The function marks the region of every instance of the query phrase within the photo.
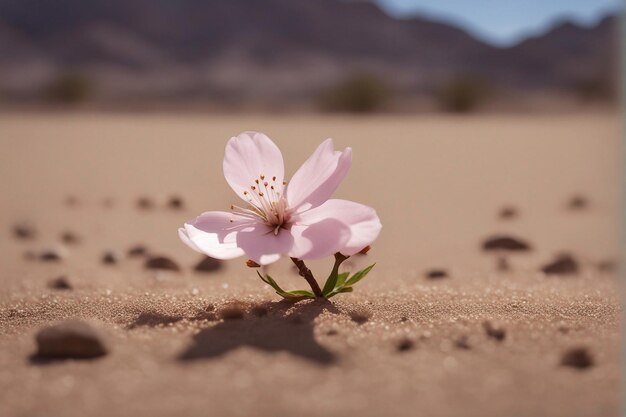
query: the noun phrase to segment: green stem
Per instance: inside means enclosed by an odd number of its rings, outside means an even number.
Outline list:
[[[291,260],[295,264],[299,271],[299,275],[303,277],[309,284],[312,290],[316,297],[321,298],[325,298],[324,294],[320,288],[311,271],[305,264],[302,260],[292,257]]]

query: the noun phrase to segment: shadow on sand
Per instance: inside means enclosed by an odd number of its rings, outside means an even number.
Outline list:
[[[287,352],[297,357],[323,365],[330,365],[336,361],[335,355],[317,342],[314,336],[314,319],[326,310],[336,315],[339,311],[329,301],[318,301],[294,304],[289,302],[281,302],[264,304],[267,314],[256,316],[247,315],[244,319],[226,320],[195,335],[191,344],[178,358],[183,361],[214,358],[219,357],[242,346],[248,346],[268,352]]]

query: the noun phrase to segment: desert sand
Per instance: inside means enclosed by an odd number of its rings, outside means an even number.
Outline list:
[[[173,116],[158,114],[5,114],[0,117],[0,345],[0,415],[5,416],[531,416],[617,416],[619,412],[619,325],[621,307],[613,265],[618,256],[620,152],[618,115],[588,114],[540,116],[400,116],[350,117],[312,116]],[[222,177],[221,162],[226,139],[244,130],[263,130],[280,146],[291,174],[325,137],[333,137],[337,147],[354,147],[353,169],[335,195],[376,207],[384,229],[370,253],[347,262],[353,270],[377,261],[376,269],[349,294],[341,294],[329,302],[284,303],[241,259],[225,262],[219,271],[198,274],[192,267],[202,258],[178,241],[177,226],[206,210],[226,210],[236,198]],[[42,327],[70,318],[95,320],[103,330],[110,353],[94,360],[37,361],[35,335]],[[493,234],[509,234],[529,242],[533,249],[505,255],[509,270],[499,269],[500,255],[482,251],[482,241]],[[181,273],[147,270],[142,257],[127,257],[129,247],[144,244],[151,254],[168,256],[182,267]],[[563,251],[572,254],[581,268],[575,275],[546,275],[539,269]],[[286,288],[308,288],[285,259],[267,270]],[[593,360],[590,367],[562,366],[563,354],[573,348],[585,348]],[[47,262],[28,258],[52,247],[63,252],[61,262]],[[37,233],[28,240],[14,236],[14,226],[25,223]],[[309,264],[321,283],[331,260]],[[49,281],[65,275],[72,290],[51,289]],[[174,194],[183,200],[183,209],[171,209],[166,203]],[[425,276],[432,269],[444,270],[448,276],[435,279]],[[502,219],[498,212],[512,206],[518,215]],[[117,262],[104,265],[101,257],[109,250]],[[579,195],[585,203],[571,209],[567,202]],[[155,206],[142,209],[136,205],[143,196]],[[78,242],[60,238],[66,231],[76,235]]]

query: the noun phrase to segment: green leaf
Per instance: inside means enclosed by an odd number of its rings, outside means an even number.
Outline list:
[[[329,294],[328,294],[327,298],[331,298],[336,295],[340,293],[346,293],[353,292],[353,287],[340,287],[342,288],[338,288],[334,291]]]
[[[345,256],[339,253],[335,253],[335,262],[332,270],[321,292],[326,296],[329,294],[338,286],[337,283],[341,274],[339,274],[339,268],[342,263],[349,258],[349,256]]]
[[[286,299],[295,301],[300,300],[306,298],[315,298],[314,294],[308,291],[303,290],[287,291],[283,290],[271,276],[267,275],[265,277],[257,271],[257,273],[262,280],[273,288],[277,294]]]
[[[311,291],[303,290],[294,290],[292,291],[288,291],[287,293],[295,296],[309,298],[315,298],[315,296]]]
[[[339,274],[338,273],[337,281],[335,287],[336,288],[342,287],[346,281],[349,275],[349,272],[344,272]]]
[[[345,286],[348,287],[353,285],[357,283],[365,277],[373,268],[376,264],[375,263],[358,272],[353,275],[345,282]]]

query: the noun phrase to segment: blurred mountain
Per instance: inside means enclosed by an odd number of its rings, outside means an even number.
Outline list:
[[[610,16],[595,27],[587,28],[564,23],[542,36],[527,40],[511,48],[501,49],[480,42],[459,28],[417,17],[400,20],[388,16],[372,3],[333,0],[0,0],[0,90],[9,96],[35,95],[57,78],[78,73],[92,82],[100,98],[147,97],[209,97],[226,100],[294,99],[311,96],[356,72],[374,74],[406,94],[427,94],[435,91],[452,77],[467,74],[484,78],[501,87],[538,90],[567,88],[580,83],[613,79],[618,61],[615,54],[617,20]]]

